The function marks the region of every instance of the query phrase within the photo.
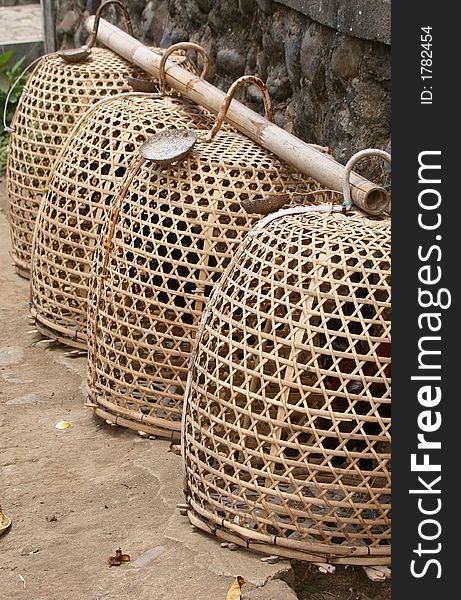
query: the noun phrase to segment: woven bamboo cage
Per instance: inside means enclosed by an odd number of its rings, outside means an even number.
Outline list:
[[[320,212],[325,206],[281,211],[262,220],[244,240],[204,311],[196,341],[185,399],[182,443],[188,516],[192,524],[221,538],[256,551],[315,562],[376,566],[390,564],[391,505],[390,444],[391,358],[390,219],[376,219],[353,212]]]
[[[89,403],[102,418],[142,433],[174,439],[179,437],[183,396],[192,344],[203,307],[212,285],[220,276],[241,239],[261,215],[244,211],[242,205],[249,202],[271,204],[289,190],[304,193],[317,191],[312,201],[334,197],[334,193],[323,190],[317,182],[294,171],[271,154],[241,134],[231,131],[218,131],[236,89],[244,82],[256,83],[263,89],[266,107],[270,115],[270,100],[262,80],[246,75],[232,85],[215,124],[206,141],[199,141],[193,153],[171,165],[156,165],[141,159],[134,162],[115,202],[101,249],[96,252],[93,267],[97,280],[91,287],[91,299],[89,303]]]
[[[32,240],[37,213],[43,194],[43,189],[54,161],[78,118],[93,104],[102,98],[132,90],[128,82],[131,77],[137,80],[146,78],[146,74],[108,49],[92,48],[90,54],[80,62],[69,62],[58,54],[51,54],[42,58],[30,76],[19,103],[9,131],[11,131],[7,165],[7,190],[9,198],[10,221],[12,244],[12,257],[18,273],[29,278]],[[133,31],[128,14],[119,0],[109,0],[100,7],[98,14],[109,4],[115,4],[123,8],[129,31]],[[192,65],[186,55],[174,59],[187,69]],[[94,40],[99,22],[95,22]]]
[[[46,194],[39,209],[33,242],[31,284],[31,313],[40,332],[48,337],[77,348],[86,349],[87,293],[90,282],[91,264],[99,230],[105,222],[107,211],[129,164],[140,144],[153,134],[167,127],[208,129],[211,122],[211,115],[191,102],[175,97],[162,96],[158,97],[138,92],[120,95],[102,100],[86,112],[73,130],[51,172]],[[206,55],[200,46],[184,42],[180,47],[191,46]],[[165,52],[165,57],[178,48],[174,45]]]

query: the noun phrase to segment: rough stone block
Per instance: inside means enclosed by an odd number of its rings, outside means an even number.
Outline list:
[[[56,28],[58,33],[67,34],[71,34],[74,30],[77,24],[78,20],[78,16],[74,10],[67,10],[60,22],[59,22]]]
[[[274,0],[256,0],[257,3],[262,12],[267,15],[271,15],[275,12],[276,8],[276,6]]]
[[[237,77],[244,73],[246,60],[245,61],[245,56],[233,49],[223,49],[218,51],[216,59],[216,64],[218,71],[220,70],[229,75]]]
[[[342,79],[347,81],[357,76],[359,72],[360,63],[363,55],[364,47],[364,43],[354,38],[343,37],[339,44],[334,48],[331,59],[331,66],[332,72]]]

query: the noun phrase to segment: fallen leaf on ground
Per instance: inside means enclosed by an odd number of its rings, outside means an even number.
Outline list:
[[[125,553],[123,553],[122,549],[119,547],[115,552],[115,556],[109,556],[108,561],[109,567],[122,565],[120,564],[123,562],[128,562],[131,560],[129,555]]]
[[[237,576],[235,580],[231,586],[227,594],[227,600],[241,600],[241,587],[245,582],[245,581],[242,576]]]
[[[11,519],[5,515],[2,511],[2,508],[0,504],[0,535],[6,531],[11,525]]]

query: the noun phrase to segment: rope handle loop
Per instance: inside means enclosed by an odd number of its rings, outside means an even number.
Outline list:
[[[160,91],[161,95],[164,95],[166,86],[166,72],[165,68],[168,57],[174,52],[178,50],[186,50],[190,49],[194,50],[201,55],[203,64],[202,71],[200,77],[205,80],[208,74],[210,62],[208,54],[203,47],[195,43],[189,42],[181,42],[174,44],[164,51],[159,66],[159,75]]]
[[[92,48],[96,42],[102,12],[110,5],[115,5],[119,7],[122,11],[126,26],[129,35],[133,37],[134,33],[132,21],[127,7],[125,3],[121,0],[106,0],[98,9],[95,14],[94,24],[91,36],[87,44],[86,45],[88,49]]]
[[[386,151],[379,149],[366,149],[358,152],[351,157],[346,164],[343,177],[343,194],[344,198],[343,205],[343,211],[346,212],[352,204],[351,193],[350,176],[353,168],[356,164],[358,162],[365,158],[372,156],[376,156],[384,159],[391,166],[391,155]]]
[[[214,126],[206,136],[204,141],[211,142],[215,137],[221,128],[235,94],[238,89],[244,84],[255,84],[262,90],[266,119],[272,123],[274,122],[274,117],[271,99],[266,85],[259,77],[252,75],[244,75],[236,80],[229,88],[216,119]]]

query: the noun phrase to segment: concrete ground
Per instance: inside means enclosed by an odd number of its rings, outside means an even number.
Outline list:
[[[35,42],[43,39],[43,27],[42,12],[40,4],[31,4],[22,6],[0,7],[0,46],[9,44],[15,42]]]
[[[40,4],[29,4],[21,6],[10,6],[0,7],[0,54],[9,50],[14,50],[14,56],[13,63],[24,57],[26,57],[26,65],[44,52],[44,34],[42,13]]]
[[[176,504],[183,501],[180,457],[169,451],[169,442],[144,439],[124,429],[108,426],[84,407],[85,383],[85,358],[67,358],[63,346],[45,347],[36,334],[27,333],[34,327],[28,320],[28,282],[15,274],[9,256],[9,232],[5,212],[4,181],[0,189],[0,270],[0,504],[13,523],[11,529],[0,537],[0,600],[182,600],[197,598],[204,600],[224,600],[234,577],[241,574],[249,583],[243,587],[245,600],[293,600],[297,597],[281,578],[294,579],[289,560],[270,565],[261,562],[260,556],[243,550],[233,551],[220,547],[219,542],[191,528],[187,519],[179,515]],[[108,559],[118,547],[130,555],[132,561],[109,569]],[[71,428],[60,431],[54,428],[59,420],[70,421]]]

